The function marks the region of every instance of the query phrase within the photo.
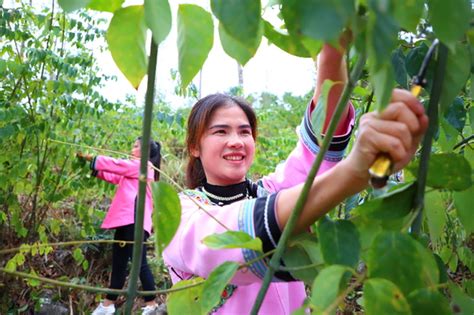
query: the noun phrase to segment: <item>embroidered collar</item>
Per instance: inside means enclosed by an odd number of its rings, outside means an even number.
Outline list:
[[[240,183],[226,186],[213,185],[206,182],[200,189],[212,202],[220,206],[221,206],[233,203],[233,202],[249,198],[249,182],[246,178],[246,180]]]

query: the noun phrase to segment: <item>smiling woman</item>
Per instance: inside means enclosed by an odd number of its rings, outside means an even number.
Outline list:
[[[181,222],[177,232],[162,256],[168,266],[173,282],[190,279],[196,276],[207,278],[214,268],[225,262],[249,263],[249,267],[238,270],[222,294],[220,303],[211,311],[220,314],[249,314],[267,268],[266,262],[254,259],[260,254],[250,249],[231,249],[215,250],[206,247],[201,241],[212,233],[224,233],[227,226],[230,230],[245,232],[262,240],[263,251],[267,253],[275,249],[290,215],[302,190],[303,183],[319,150],[315,130],[321,130],[324,135],[342,90],[342,84],[334,85],[327,96],[327,117],[316,117],[325,113],[318,106],[324,106],[324,102],[319,103],[323,82],[327,79],[344,82],[347,78],[343,51],[325,45],[319,57],[318,83],[313,97],[308,106],[298,131],[299,142],[285,161],[275,171],[255,183],[245,177],[254,159],[257,122],[252,107],[243,100],[220,94],[210,95],[198,101],[193,107],[188,120],[187,145],[189,159],[186,177],[189,190],[181,194],[180,199],[182,211]],[[351,105],[346,106],[319,172],[310,189],[309,197],[297,222],[295,232],[300,233],[308,230],[309,226],[349,196],[367,187],[369,177],[368,168],[380,152],[388,152],[398,167],[404,166],[413,155],[420,138],[427,125],[427,119],[420,103],[408,91],[394,91],[393,102],[381,115],[367,115],[362,118],[358,138],[347,160],[341,161],[352,132],[355,113]],[[287,272],[277,272],[267,292],[259,314],[289,314],[302,305],[306,297],[304,283],[296,280]],[[201,211],[197,204],[206,205],[206,212]]]
[[[242,100],[221,94],[215,94],[206,97],[197,102],[190,115],[188,127],[189,131],[187,141],[187,146],[190,157],[188,168],[187,184],[191,188],[203,185],[206,179],[209,184],[224,186],[244,181],[246,174],[252,163],[255,151],[256,125],[256,118],[250,106]],[[195,177],[194,172],[201,175]],[[200,127],[207,126],[207,128]]]

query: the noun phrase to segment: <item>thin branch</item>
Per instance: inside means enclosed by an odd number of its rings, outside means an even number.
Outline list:
[[[367,104],[365,108],[364,113],[368,113],[370,109],[373,99],[374,95],[374,91],[372,88],[372,91],[368,98],[367,99]]]
[[[151,167],[169,180],[173,184],[175,185],[177,189],[181,191],[197,206],[211,218],[227,230],[231,230],[225,224],[220,221],[214,216],[206,209],[205,209],[203,205],[199,204],[193,197],[186,192],[186,189],[179,184],[170,176],[164,172],[160,169],[152,165]],[[52,139],[48,139],[48,141],[77,147],[81,148],[85,148],[97,151],[100,151],[112,153],[130,158],[133,157],[128,153],[118,151],[103,149],[96,147],[85,145],[66,142]]]
[[[4,268],[0,268],[0,272],[3,272],[15,276],[17,276],[28,279],[37,280],[44,283],[48,283],[56,286],[65,287],[73,289],[79,289],[85,291],[101,293],[110,294],[121,294],[127,296],[127,291],[125,290],[114,289],[95,287],[84,285],[74,284],[70,282],[60,281],[30,274],[22,272],[15,271],[11,271]],[[165,294],[180,291],[201,285],[205,283],[205,280],[199,282],[181,287],[162,290],[148,291],[136,291],[137,295]]]
[[[118,243],[122,245],[127,244],[133,244],[133,241],[115,240],[86,240],[84,241],[69,241],[65,242],[47,243],[28,244],[24,244],[20,247],[13,248],[0,250],[0,255],[8,254],[13,253],[24,250],[24,251],[29,250],[33,248],[50,247],[68,246],[79,245],[90,244],[113,243]],[[154,246],[154,242],[149,241],[143,243],[147,245]]]
[[[306,265],[293,267],[281,266],[279,266],[278,270],[283,271],[287,271],[287,272],[303,270],[312,268],[316,267],[320,267],[325,265],[325,263],[314,263],[312,264]]]
[[[438,56],[433,84],[431,91],[430,99],[428,109],[429,126],[423,140],[423,145],[421,153],[420,162],[417,178],[417,187],[416,194],[414,198],[414,209],[419,211],[417,216],[412,225],[412,232],[414,235],[418,235],[420,231],[422,223],[422,210],[424,206],[424,197],[429,159],[431,154],[432,142],[433,137],[438,127],[438,106],[445,74],[448,50],[444,44],[440,43],[438,49]]]
[[[152,38],[150,46],[150,55],[148,61],[148,74],[147,87],[145,101],[144,115],[142,127],[140,171],[138,193],[138,199],[135,216],[134,239],[135,243],[133,247],[132,265],[130,272],[130,278],[128,286],[127,301],[125,307],[125,314],[130,314],[133,306],[133,301],[137,292],[137,282],[141,264],[143,245],[142,247],[144,231],[143,227],[145,203],[147,186],[148,157],[150,148],[151,130],[153,111],[155,86],[156,68],[157,62],[158,46]]]
[[[0,267],[0,272],[2,272],[29,279],[37,280],[44,283],[48,283],[57,286],[75,289],[80,289],[86,291],[103,293],[122,294],[127,296],[127,290],[122,290],[93,287],[94,286],[72,284],[69,282],[59,281],[52,279],[22,272],[12,271]],[[137,295],[166,294],[184,290],[204,284],[205,280],[199,282],[181,287],[162,290],[146,291],[136,291]],[[130,244],[135,242],[129,241],[105,240],[99,241],[82,241],[66,242],[50,244],[38,244],[38,246],[57,245],[73,245],[89,243],[124,243]],[[240,265],[238,269],[243,269],[260,260],[274,253],[275,249],[267,252],[258,257]],[[0,254],[10,253],[13,250],[18,251],[20,248],[6,250],[0,251]],[[150,244],[153,242],[144,242],[144,244]]]
[[[453,150],[456,150],[458,148],[468,144],[470,141],[474,139],[474,134],[464,139],[458,143],[453,147]],[[472,119],[474,119],[473,117]]]
[[[355,66],[339,100],[328,128],[319,152],[313,164],[303,187],[302,191],[290,216],[278,243],[276,252],[271,259],[255,303],[252,309],[251,314],[257,315],[274,274],[279,265],[280,260],[286,247],[286,245],[293,231],[294,227],[306,201],[308,194],[318,170],[329,147],[330,142],[335,131],[338,123],[347,104],[350,98],[350,95],[363,70],[366,60],[366,55],[363,51],[359,57]]]

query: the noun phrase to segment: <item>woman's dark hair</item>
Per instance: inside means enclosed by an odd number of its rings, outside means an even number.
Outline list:
[[[189,158],[186,171],[186,184],[189,188],[193,189],[204,184],[206,179],[204,170],[200,159],[193,156],[191,151],[199,147],[200,140],[205,132],[213,114],[218,109],[227,106],[238,106],[243,110],[249,122],[252,131],[252,135],[255,141],[257,134],[257,121],[255,113],[250,104],[243,99],[223,94],[211,94],[201,99],[194,105],[188,118],[187,126],[186,145]]]
[[[159,142],[154,141],[150,138],[149,147],[149,161],[158,169],[160,169],[161,161],[161,146]],[[158,181],[160,177],[160,172],[156,170],[154,170],[154,181]],[[138,137],[137,140],[141,141],[141,137]]]

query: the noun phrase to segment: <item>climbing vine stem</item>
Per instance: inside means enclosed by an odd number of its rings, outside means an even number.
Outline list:
[[[432,140],[438,126],[439,103],[446,66],[448,49],[445,45],[440,43],[438,51],[435,74],[430,96],[427,114],[429,119],[429,125],[423,141],[417,179],[417,188],[413,203],[413,207],[418,213],[411,228],[411,232],[415,235],[419,234],[421,228],[422,218],[422,210],[424,206],[424,198],[427,174],[428,174],[428,165],[432,147]]]
[[[260,308],[273,277],[278,268],[287,243],[292,233],[298,218],[308,197],[308,193],[321,164],[324,156],[327,151],[334,132],[348,102],[353,89],[361,75],[366,61],[366,53],[364,51],[360,53],[359,58],[352,71],[349,79],[345,86],[327,130],[319,152],[315,161],[312,166],[304,185],[301,193],[284,229],[277,246],[276,251],[270,261],[269,266],[264,277],[263,282],[252,309],[251,314],[256,315]]]
[[[138,198],[137,209],[135,219],[134,243],[133,252],[132,265],[130,273],[130,278],[127,293],[127,302],[125,308],[125,314],[131,314],[134,299],[137,294],[137,282],[141,264],[142,248],[144,231],[143,230],[144,213],[147,185],[147,173],[148,167],[149,145],[150,140],[153,111],[154,94],[158,47],[154,40],[151,40],[151,45],[148,66],[148,77],[145,104],[141,143],[141,157]]]

